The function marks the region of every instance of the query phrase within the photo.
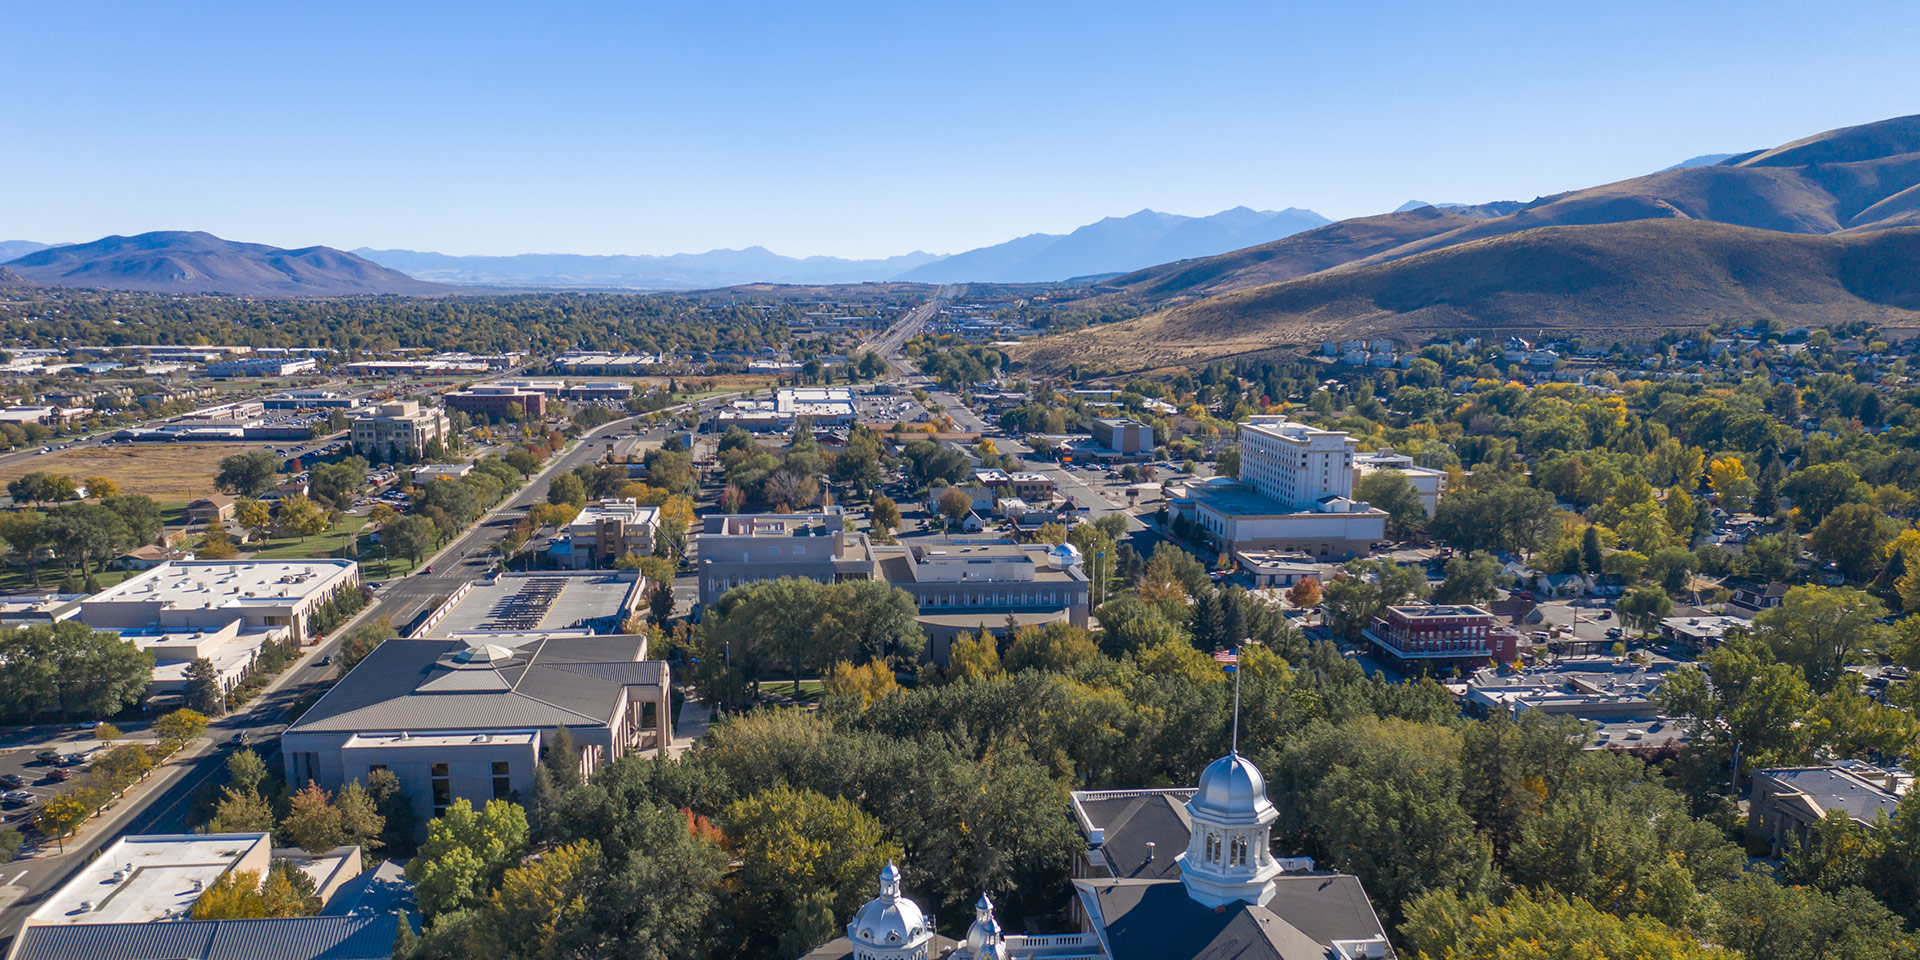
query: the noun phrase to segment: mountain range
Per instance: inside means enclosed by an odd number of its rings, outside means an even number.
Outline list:
[[[1241,206],[1202,218],[1143,210],[1128,217],[1110,217],[1065,234],[1035,234],[949,256],[919,252],[871,260],[781,256],[762,247],[665,256],[530,254],[510,256],[457,256],[400,249],[359,248],[348,253],[321,246],[294,251],[225,241],[205,233],[160,232],[57,247],[29,241],[0,241],[0,262],[17,264],[28,282],[170,292],[219,292],[265,296],[452,292],[448,287],[573,288],[657,290],[709,289],[759,283],[822,285],[884,281],[930,283],[979,282],[1056,282],[1082,277],[1109,276],[1168,261],[1211,255],[1273,240],[1330,222],[1307,210],[1258,211]]]
[[[348,253],[324,246],[285,249],[262,244],[228,241],[203,232],[161,231],[128,237],[115,235],[87,243],[44,248],[4,263],[7,270],[28,283],[56,286],[97,287],[148,292],[191,293],[220,293],[255,296],[323,296],[383,294],[426,295],[450,293],[454,288],[422,281]]]
[[[1098,284],[1098,301],[1147,307],[1147,315],[1017,347],[1016,358],[1047,368],[1099,358],[1123,369],[1192,362],[1351,335],[1530,329],[1578,330],[1589,336],[1631,339],[1655,330],[1702,326],[1717,321],[1779,319],[1791,325],[1863,318],[1902,326],[1920,322],[1920,115],[1829,131],[1781,145],[1525,202],[1418,208],[1343,221],[1260,246],[1143,270]]]

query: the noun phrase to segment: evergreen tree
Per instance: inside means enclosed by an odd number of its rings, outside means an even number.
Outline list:
[[[1580,549],[1581,563],[1586,573],[1594,575],[1603,574],[1603,556],[1596,526],[1589,524],[1584,532]]]
[[[194,660],[189,666],[187,672],[188,691],[187,696],[187,707],[205,715],[216,717],[224,713],[224,696],[216,668],[208,658],[201,657]]]

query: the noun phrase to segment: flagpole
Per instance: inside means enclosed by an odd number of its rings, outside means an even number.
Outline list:
[[[1238,663],[1238,647],[1235,647],[1233,671],[1235,679],[1231,743],[1230,754],[1237,757],[1237,737],[1240,706],[1240,669]]]

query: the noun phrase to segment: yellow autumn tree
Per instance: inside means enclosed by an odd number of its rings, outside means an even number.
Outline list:
[[[1720,497],[1723,508],[1732,513],[1746,509],[1755,490],[1754,484],[1750,478],[1743,462],[1738,458],[1729,456],[1714,459],[1708,467],[1709,484],[1715,493]]]

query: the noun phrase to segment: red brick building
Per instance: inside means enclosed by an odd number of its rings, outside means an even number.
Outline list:
[[[1517,656],[1519,635],[1499,622],[1495,615],[1480,606],[1464,604],[1443,605],[1417,604],[1389,607],[1385,618],[1377,618],[1362,634],[1375,651],[1407,672],[1427,672],[1456,666],[1465,671],[1493,662],[1510,662]]]
[[[545,416],[546,396],[541,392],[513,387],[483,386],[444,395],[443,402],[448,410],[461,411],[470,415],[483,414],[496,419],[508,416],[509,407],[517,404],[527,418],[539,419]]]

